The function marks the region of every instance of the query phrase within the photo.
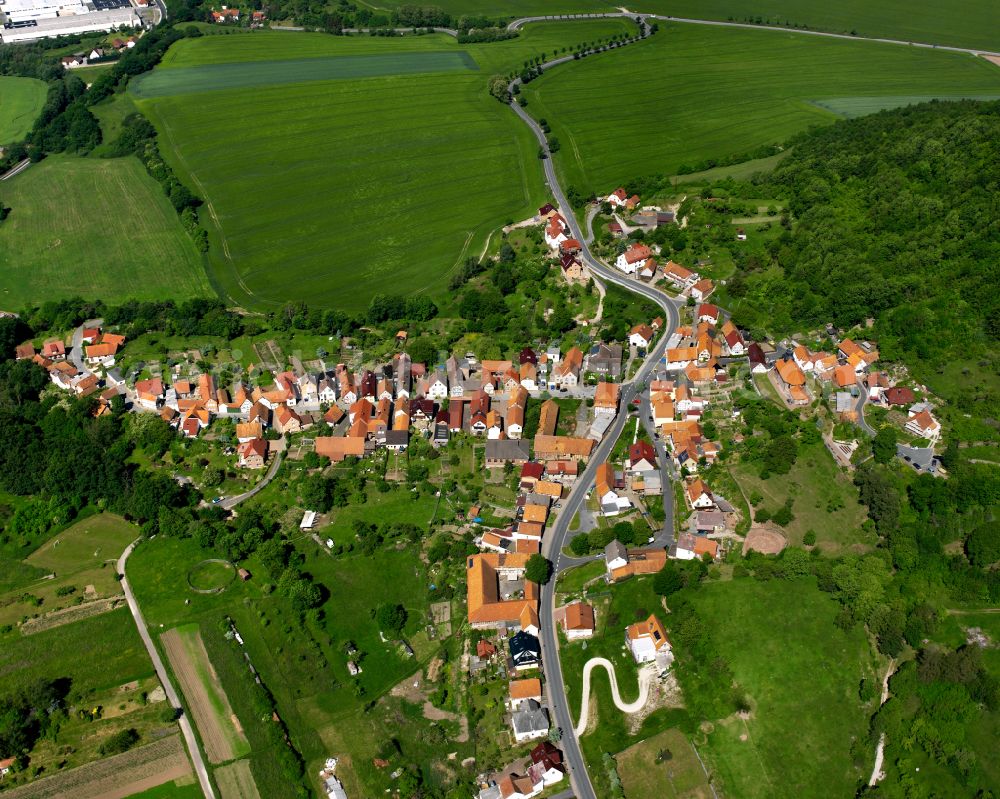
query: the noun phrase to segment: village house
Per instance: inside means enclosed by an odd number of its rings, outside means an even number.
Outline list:
[[[260,469],[264,467],[268,450],[268,446],[267,441],[261,438],[255,438],[250,440],[240,443],[237,448],[238,461],[237,465],[242,468],[256,469]]]
[[[629,341],[630,346],[634,346],[640,349],[647,350],[654,339],[655,334],[651,327],[646,324],[638,324],[630,330]]]
[[[544,229],[544,240],[550,249],[557,250],[560,244],[570,239],[569,230],[569,226],[566,220],[560,214],[556,213],[549,217]]]
[[[549,729],[549,717],[546,709],[541,707],[537,701],[528,699],[521,702],[517,710],[512,714],[511,721],[515,742],[520,743],[547,736]],[[527,779],[527,784],[531,787],[531,781]],[[524,794],[522,789],[522,795],[535,795],[532,793]],[[503,796],[503,790],[501,786],[501,795]]]
[[[604,462],[597,467],[595,478],[595,488],[597,498],[602,514],[606,516],[614,516],[631,507],[631,501],[625,496],[620,495],[616,489],[618,481],[613,467],[610,463]]]
[[[706,484],[700,479],[696,478],[688,482],[685,486],[685,496],[690,507],[695,510],[714,507],[715,503],[714,497]]]
[[[678,289],[683,290],[693,285],[699,278],[698,274],[686,268],[681,265],[669,260],[663,269],[663,275],[665,279],[674,285]]]
[[[617,258],[615,264],[617,268],[626,274],[636,274],[645,262],[653,256],[653,251],[645,244],[638,243],[631,245],[621,254]]]
[[[601,381],[597,386],[595,392],[593,407],[595,414],[602,414],[612,416],[617,415],[619,400],[619,384]]]
[[[578,283],[585,282],[588,276],[586,269],[580,260],[571,252],[565,252],[560,255],[560,266],[563,277],[570,283]]]
[[[595,615],[593,606],[581,601],[578,601],[556,610],[554,614],[554,621],[561,624],[568,640],[578,640],[591,638],[595,631]]]
[[[553,368],[551,380],[552,388],[571,388],[576,387],[579,381],[583,358],[583,352],[576,345],[567,352],[565,357]]]
[[[620,377],[623,351],[621,345],[617,343],[608,344],[601,342],[597,342],[592,347],[588,355],[587,370],[601,376],[616,379]]]
[[[593,439],[564,436],[537,434],[534,440],[535,457],[541,460],[558,460],[571,459],[587,461],[596,444]]]
[[[698,281],[691,286],[690,295],[696,302],[704,302],[714,292],[715,288],[713,282],[709,279],[705,278]]]
[[[718,555],[719,547],[717,542],[702,536],[696,536],[690,533],[682,533],[678,538],[676,543],[671,549],[671,556],[680,560],[690,560],[708,555],[714,560]]]
[[[638,441],[629,446],[628,466],[629,470],[634,473],[638,473],[653,472],[657,470],[657,460],[655,451],[652,445],[646,441]]]
[[[638,665],[655,660],[660,656],[671,652],[671,646],[662,623],[655,614],[651,614],[646,620],[632,624],[626,629],[625,640],[630,652]]]
[[[315,450],[318,456],[329,458],[331,462],[338,463],[349,457],[363,458],[368,452],[365,437],[320,436],[315,439]]]
[[[627,201],[629,196],[623,187],[620,187],[605,198],[605,201],[609,203],[612,207],[617,208],[624,207]]]
[[[665,549],[659,547],[640,549],[627,549],[621,542],[616,539],[606,546],[604,553],[607,579],[613,583],[635,575],[653,574],[659,571],[667,564],[667,553]]]
[[[933,418],[930,412],[926,407],[918,406],[913,406],[909,411],[908,419],[905,425],[905,429],[910,432],[921,437],[934,441],[939,437],[941,430],[941,426],[939,422]]]
[[[524,678],[510,681],[509,686],[509,692],[508,705],[511,710],[515,710],[524,700],[532,700],[538,703],[542,702],[542,685],[540,679],[536,678]]]
[[[778,378],[778,382],[782,388],[789,402],[795,405],[802,405],[810,403],[810,398],[805,386],[806,380],[804,372],[793,360],[780,360],[775,362],[775,371]]]

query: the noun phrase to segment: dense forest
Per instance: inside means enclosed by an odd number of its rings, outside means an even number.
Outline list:
[[[740,270],[727,286],[730,296],[749,299],[775,334],[814,328],[830,321],[844,329],[875,318],[875,333],[884,359],[902,361],[928,371],[943,369],[956,360],[975,362],[989,353],[1000,338],[1000,296],[982,289],[1000,282],[1000,194],[1000,103],[966,101],[955,103],[934,102],[880,113],[812,131],[793,140],[793,152],[770,174],[755,179],[752,196],[786,197],[796,223],[768,248],[768,259],[750,255],[739,261]],[[996,393],[978,400],[987,404],[977,415],[986,416],[999,405]]]

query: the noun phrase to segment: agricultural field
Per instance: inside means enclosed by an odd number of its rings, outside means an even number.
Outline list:
[[[23,304],[78,296],[99,297],[108,302],[136,299],[186,298],[211,294],[200,256],[161,189],[135,158],[101,160],[61,155],[50,157],[3,184],[0,198],[12,210],[0,229],[0,304],[8,308],[21,308]]]
[[[866,518],[865,507],[859,503],[857,490],[850,477],[840,469],[821,442],[801,449],[795,463],[787,475],[772,475],[767,481],[759,478],[759,465],[738,463],[731,466],[730,471],[746,498],[751,499],[756,495],[763,499],[755,506],[773,513],[783,506],[788,498],[793,498],[793,519],[782,531],[791,545],[801,546],[805,533],[811,530],[816,533],[816,541],[826,554],[832,555],[864,549],[874,541],[862,528]]]
[[[4,796],[13,799],[56,799],[70,795],[76,799],[123,799],[130,796],[151,797],[173,797],[200,796],[201,792],[191,793],[184,787],[181,792],[172,792],[177,781],[185,782],[191,778],[191,767],[180,735],[174,734],[127,752],[36,781],[28,785],[4,792]]]
[[[0,77],[0,144],[10,144],[21,140],[30,130],[46,99],[47,87],[43,81],[31,78],[19,77]]]
[[[72,620],[73,616],[82,615],[98,601],[120,596],[122,592],[115,578],[115,561],[128,544],[137,536],[136,528],[118,517],[108,514],[85,517],[58,533],[21,561],[11,560],[5,569],[11,579],[0,582],[0,603],[0,624],[27,623],[24,632],[33,632]],[[51,616],[54,611],[62,611]]]
[[[445,35],[397,38],[343,37],[272,32],[184,40],[173,47],[160,67],[131,87],[132,99],[159,129],[161,149],[177,172],[207,202],[202,217],[210,227],[210,267],[222,291],[239,304],[265,310],[292,300],[359,310],[377,293],[444,292],[450,275],[467,257],[481,254],[492,231],[505,223],[528,216],[546,197],[534,139],[509,110],[488,95],[486,84],[490,74],[521,67],[524,60],[557,48],[635,28],[620,19],[533,26],[518,39],[485,45],[460,45]],[[205,102],[211,102],[213,114],[204,114]]]
[[[224,691],[218,681],[196,625],[187,625],[161,634],[161,641],[186,702],[194,718],[206,755],[211,763],[225,763],[248,753],[249,749],[246,738],[234,714]]]
[[[662,23],[659,33],[644,42],[558,69],[530,83],[524,91],[534,118],[547,118],[562,147],[554,158],[567,186],[603,194],[635,177],[654,173],[675,174],[682,165],[696,166],[707,159],[743,154],[766,144],[780,144],[795,133],[860,111],[926,97],[1000,96],[1000,69],[984,60],[964,54],[772,32]],[[642,75],[663,76],[662,80],[637,80]],[[608,125],[614,125],[615,136],[608,136]],[[826,102],[839,113],[819,106]]]
[[[806,26],[812,29],[870,37],[894,38],[899,40],[992,50],[1000,49],[996,36],[998,21],[996,4],[990,0],[967,0],[958,6],[924,0],[883,0],[875,3],[864,0],[852,0],[833,4],[810,0],[656,0],[639,0],[631,9],[679,17],[741,22],[751,17],[764,24]]]
[[[854,792],[858,778],[868,773],[873,755],[866,751],[857,763],[852,752],[853,741],[866,738],[869,712],[856,698],[860,679],[874,675],[871,652],[863,630],[857,626],[846,632],[833,624],[840,604],[818,589],[813,577],[795,580],[760,582],[749,579],[705,584],[690,596],[702,623],[708,628],[722,657],[727,661],[737,682],[747,691],[752,709],[747,718],[733,716],[711,725],[696,738],[697,747],[724,795],[746,797],[846,796]]]

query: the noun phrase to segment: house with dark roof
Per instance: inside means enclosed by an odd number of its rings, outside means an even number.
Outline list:
[[[510,638],[508,644],[511,662],[515,670],[521,671],[540,667],[541,662],[541,651],[539,639],[527,631],[522,630]]]

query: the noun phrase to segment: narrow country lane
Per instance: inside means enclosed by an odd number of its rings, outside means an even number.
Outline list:
[[[121,577],[121,584],[130,610],[143,643],[153,663],[155,671],[163,687],[170,705],[177,709],[182,709],[182,704],[148,629],[144,618],[141,612],[126,573],[127,560],[141,539],[137,539],[126,548],[117,562],[117,570]],[[203,759],[189,718],[183,711],[178,720],[193,765],[203,793],[206,799],[215,799],[216,795],[209,778],[208,770]]]

